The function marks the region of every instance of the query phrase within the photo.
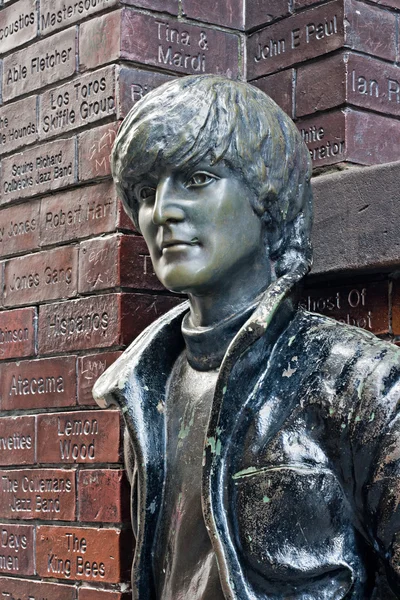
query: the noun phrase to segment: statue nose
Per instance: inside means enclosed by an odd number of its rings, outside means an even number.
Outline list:
[[[169,176],[159,182],[156,189],[155,199],[152,217],[152,220],[155,225],[162,225],[168,222],[180,221],[184,219],[184,212],[182,208],[176,188]]]

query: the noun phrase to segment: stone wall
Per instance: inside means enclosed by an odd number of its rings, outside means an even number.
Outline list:
[[[0,250],[2,283],[0,317],[0,596],[6,600],[121,600],[129,597],[129,570],[133,546],[129,524],[129,492],[121,462],[121,425],[118,411],[98,411],[90,395],[93,382],[148,323],[180,301],[163,290],[154,276],[146,247],[123,212],[110,179],[109,153],[122,117],[145,93],[172,77],[192,73],[213,72],[251,81],[269,93],[296,121],[312,155],[316,173],[315,274],[309,278],[302,304],[397,341],[400,331],[399,288],[394,274],[399,267],[399,164],[365,168],[400,158],[400,77],[398,37],[400,6],[397,0],[372,1],[344,0],[321,2],[306,0],[136,0],[124,3],[112,0],[4,0],[0,13],[1,94],[0,119]]]

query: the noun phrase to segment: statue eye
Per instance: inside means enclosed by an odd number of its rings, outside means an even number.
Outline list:
[[[187,182],[186,185],[187,188],[194,188],[206,186],[214,181],[218,178],[209,174],[205,172],[197,172],[193,174]]]
[[[138,191],[138,198],[140,201],[144,201],[152,197],[154,197],[156,192],[155,188],[154,188],[147,186],[142,186]]]

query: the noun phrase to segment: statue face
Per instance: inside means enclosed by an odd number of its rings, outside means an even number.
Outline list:
[[[148,246],[156,275],[164,286],[172,291],[191,293],[195,295],[205,295],[224,288],[231,278],[241,279],[246,286],[246,273],[250,266],[254,269],[260,268],[260,277],[265,278],[265,250],[261,220],[254,212],[250,204],[253,193],[240,175],[234,172],[224,162],[211,166],[208,160],[203,160],[190,170],[163,167],[159,173],[148,177],[134,188],[139,202],[138,220],[141,231]]]

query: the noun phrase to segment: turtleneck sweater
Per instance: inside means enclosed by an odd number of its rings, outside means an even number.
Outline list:
[[[219,368],[229,344],[254,309],[255,305],[211,327],[193,327],[188,312],[181,325],[186,348],[175,363],[167,388],[166,401],[166,479],[163,508],[155,549],[155,577],[157,584],[157,600],[223,600],[224,596],[221,588],[216,558],[204,522],[201,501],[202,464],[205,439]]]

